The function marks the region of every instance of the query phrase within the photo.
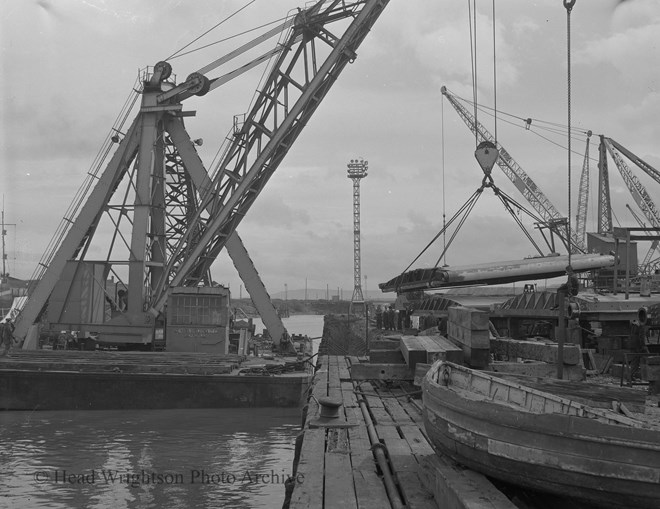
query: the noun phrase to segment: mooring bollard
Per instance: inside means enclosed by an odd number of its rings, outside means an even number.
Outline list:
[[[340,409],[343,405],[342,400],[337,398],[327,397],[324,396],[317,399],[320,409],[319,416],[309,422],[309,428],[324,427],[332,428],[351,427],[358,424],[353,422],[349,423],[340,413]]]

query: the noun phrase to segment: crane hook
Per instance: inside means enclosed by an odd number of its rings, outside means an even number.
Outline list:
[[[575,4],[576,0],[563,0],[563,4],[569,13],[570,12]]]

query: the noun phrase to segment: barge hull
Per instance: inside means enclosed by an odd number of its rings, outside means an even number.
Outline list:
[[[62,371],[44,371],[4,370],[0,373],[0,409],[9,410],[94,410],[141,409],[228,408],[269,407],[296,407],[300,405],[311,382],[311,376],[305,373],[275,376],[207,375],[130,373],[86,373]]]

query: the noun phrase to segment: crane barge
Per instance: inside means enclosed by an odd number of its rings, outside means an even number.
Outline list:
[[[216,356],[229,354],[229,289],[213,283],[210,268],[223,249],[228,252],[270,334],[276,349],[290,352],[291,337],[281,321],[236,229],[346,66],[356,60],[358,48],[389,2],[385,0],[345,2],[321,0],[298,10],[273,29],[189,74],[186,79],[178,83],[168,60],[142,70],[132,102],[139,100],[139,111],[127,127],[116,123],[99,154],[106,154],[88,176],[38,268],[16,320],[15,337],[22,342],[22,350],[35,350],[42,336],[68,330],[97,344],[140,350],[166,349],[140,362],[141,368],[112,353],[94,356],[91,373],[72,377],[63,373],[77,370],[82,362],[70,351],[65,358],[41,359],[27,377],[28,357],[14,359],[0,375],[0,408],[121,408],[132,405],[160,408],[171,406],[298,406],[311,378],[305,369],[299,377],[284,376],[275,383],[273,378],[256,377],[251,383],[236,370],[241,367],[236,356],[220,360]],[[249,109],[234,125],[217,165],[207,169],[197,152],[198,140],[189,134],[186,121],[196,113],[186,107],[188,98],[207,95],[226,82],[267,61],[271,64]],[[278,35],[279,41],[249,62],[217,77],[208,77],[212,72]],[[108,379],[98,374],[114,367],[123,378],[113,378],[114,394],[107,394]],[[148,378],[149,366],[166,377],[143,386],[138,378]],[[189,384],[174,391],[172,375],[186,373]],[[175,355],[177,369],[162,371]],[[215,393],[191,397],[210,385]],[[57,371],[43,370],[44,363],[60,367]],[[122,401],[125,393],[132,394],[131,402]]]

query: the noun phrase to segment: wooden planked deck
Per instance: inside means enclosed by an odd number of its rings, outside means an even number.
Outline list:
[[[375,459],[366,421],[360,406],[360,400],[365,401],[378,441],[386,447],[389,470],[402,503],[408,509],[465,508],[484,507],[510,509],[515,507],[481,475],[465,470],[438,456],[425,436],[421,411],[421,400],[409,397],[415,386],[398,382],[384,382],[380,379],[364,380],[362,376],[355,380],[351,376],[352,367],[360,364],[358,357],[321,356],[319,362],[307,408],[302,436],[296,456],[298,461],[294,468],[295,481],[289,504],[290,509],[316,508],[321,509],[377,509],[391,507],[382,472]],[[318,420],[320,410],[318,399],[328,397],[342,402],[339,418],[331,422]]]

